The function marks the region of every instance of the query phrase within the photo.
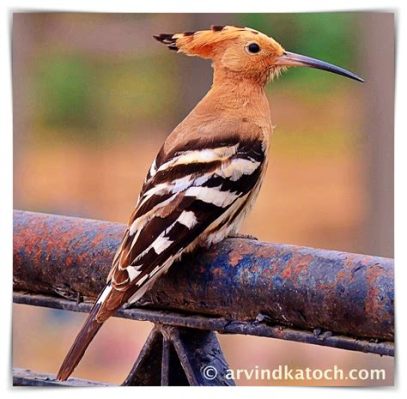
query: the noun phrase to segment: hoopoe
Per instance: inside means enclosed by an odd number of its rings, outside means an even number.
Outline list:
[[[273,131],[268,100],[264,91],[265,84],[287,67],[294,66],[306,66],[329,71],[363,82],[360,77],[344,69],[322,61],[289,52],[273,39],[253,29],[228,26],[213,26],[208,30],[171,34],[161,34],[154,37],[170,49],[191,56],[196,56],[212,60],[214,75],[212,87],[201,101],[167,138],[148,172],[135,209],[131,215],[126,232],[115,256],[106,286],[99,296],[63,363],[57,376],[58,380],[66,380],[79,362],[91,341],[105,321],[122,305],[135,303],[182,255],[200,246],[207,247],[222,240],[229,235],[236,234],[243,219],[252,206],[259,192],[268,162],[269,137]]]

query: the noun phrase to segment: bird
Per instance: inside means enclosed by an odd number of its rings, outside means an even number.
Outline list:
[[[154,38],[176,52],[211,60],[213,71],[213,82],[209,91],[167,137],[149,169],[120,245],[114,257],[105,287],[101,292],[61,366],[56,379],[63,381],[68,379],[83,356],[88,346],[103,324],[119,307],[136,303],[171,266],[185,254],[193,251],[199,247],[207,248],[229,236],[238,234],[239,226],[253,205],[258,194],[267,168],[270,136],[273,130],[268,99],[265,93],[265,86],[288,67],[303,66],[324,70],[363,82],[359,76],[345,69],[317,59],[286,51],[276,40],[257,30],[246,27],[212,25],[209,29],[172,34],[157,34]]]

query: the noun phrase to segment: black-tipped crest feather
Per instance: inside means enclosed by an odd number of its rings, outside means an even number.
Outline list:
[[[164,44],[167,45],[170,50],[178,50],[178,48],[176,45],[176,39],[173,34],[162,33],[162,34],[157,35],[153,35],[154,38]]]

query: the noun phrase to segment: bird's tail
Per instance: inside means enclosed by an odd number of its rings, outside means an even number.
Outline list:
[[[90,343],[108,317],[115,311],[113,310],[104,313],[102,320],[97,318],[99,311],[112,290],[111,284],[107,285],[98,298],[89,315],[81,329],[68,353],[65,358],[61,366],[57,375],[57,380],[64,381],[68,379],[83,356]]]

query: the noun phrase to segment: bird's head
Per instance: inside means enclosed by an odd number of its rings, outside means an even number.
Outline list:
[[[167,45],[169,49],[183,53],[190,56],[197,56],[212,60],[215,71],[223,75],[234,76],[239,79],[246,78],[264,84],[271,78],[277,75],[286,68],[292,66],[305,66],[324,70],[354,79],[363,82],[361,78],[349,71],[326,62],[286,51],[280,44],[270,37],[260,32],[250,28],[242,28],[231,26],[212,26],[210,30],[172,34],[161,34],[153,36],[159,41]]]

